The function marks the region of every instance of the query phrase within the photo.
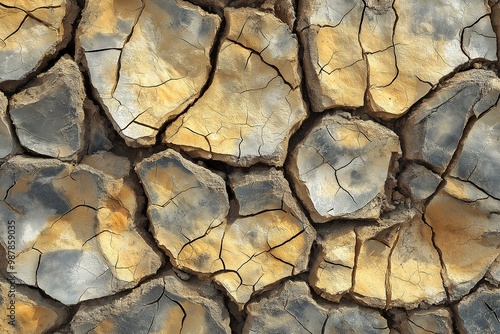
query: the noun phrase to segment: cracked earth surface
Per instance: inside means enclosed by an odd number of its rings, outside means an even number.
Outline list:
[[[367,0],[77,0],[0,1],[0,300],[2,333],[389,333],[500,333],[500,88],[497,34],[500,30],[500,4],[493,0],[435,1]]]

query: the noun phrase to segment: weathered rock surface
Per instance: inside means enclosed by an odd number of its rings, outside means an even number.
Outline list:
[[[31,1],[5,0],[0,5],[0,89],[12,91],[27,79],[28,75],[38,70],[44,65],[60,50],[67,44],[71,37],[72,24],[77,15],[76,1],[70,0]]]
[[[256,302],[248,304],[248,315],[243,332],[247,333],[374,333],[389,333],[387,322],[377,311],[355,305],[347,305],[327,307],[319,305],[311,296],[307,283],[287,281],[281,288],[274,291],[269,296],[262,298],[260,302]]]
[[[12,126],[8,117],[7,112],[8,99],[0,91],[0,160],[4,159],[10,156],[13,152],[15,148],[15,141],[13,132],[11,128]]]
[[[107,333],[111,334],[128,333],[231,333],[229,325],[229,315],[224,306],[222,296],[211,286],[197,282],[183,282],[170,271],[161,277],[150,281],[136,288],[129,294],[120,297],[104,305],[96,305],[91,302],[80,307],[71,323],[71,328],[75,334],[94,333]]]
[[[166,1],[150,0],[116,1],[87,1],[79,28],[77,38],[80,61],[87,67],[92,84],[96,90],[102,105],[111,119],[116,130],[130,146],[151,145],[155,143],[159,128],[166,122],[177,116],[198,97],[207,80],[211,68],[210,54],[220,22],[216,15],[209,14],[185,1],[170,0]]]
[[[410,2],[395,0],[376,1],[315,0],[300,2],[298,27],[305,47],[304,67],[308,82],[308,88],[314,110],[319,111],[336,107],[359,107],[364,105],[366,95],[367,102],[376,115],[386,118],[399,117],[436,85],[440,79],[471,58],[496,59],[496,45],[492,33],[489,6],[483,1],[463,2],[450,4],[447,0]]]
[[[68,315],[67,309],[61,304],[49,299],[45,298],[37,291],[33,289],[13,283],[1,277],[0,280],[0,306],[3,311],[2,323],[0,325],[3,333],[10,334],[20,334],[31,333],[36,334],[49,333],[63,323],[66,319]]]
[[[496,333],[500,331],[500,322],[498,314],[500,314],[500,291],[497,289],[490,289],[482,285],[477,291],[462,299],[455,308],[458,320],[457,323],[458,328],[461,334],[484,333]]]
[[[500,214],[499,216],[500,201],[496,200],[469,183],[452,178],[447,178],[444,188],[440,189],[430,202],[425,213],[425,221],[432,227],[434,234],[434,242],[441,255],[444,267],[443,275],[444,283],[451,299],[456,300],[466,295],[485,274],[490,266],[500,254]]]
[[[212,83],[203,96],[184,114],[167,127],[163,141],[181,148],[193,156],[213,159],[239,166],[248,166],[260,162],[278,166],[282,165],[286,157],[289,138],[304,120],[306,113],[300,90],[300,72],[298,64],[298,44],[296,38],[287,25],[272,15],[253,9],[226,9],[225,14],[227,24],[217,59],[217,65]]]
[[[319,224],[335,218],[378,218],[385,195],[385,188],[386,182],[392,171],[395,160],[399,157],[401,152],[397,135],[388,129],[374,122],[350,119],[345,115],[327,115],[317,122],[305,137],[291,153],[290,164],[287,166],[298,195],[309,211],[313,220]]]
[[[402,129],[402,135],[403,148],[406,158],[423,162],[431,166],[436,172],[443,173],[446,169],[459,144],[468,120],[472,117],[478,117],[497,103],[500,92],[500,80],[493,72],[484,70],[472,70],[460,73],[444,83],[442,88],[435,94],[428,98],[416,108],[404,123]]]
[[[404,169],[400,175],[398,180],[400,186],[415,203],[423,202],[433,194],[437,189],[442,179],[438,175],[421,165],[410,163]]]
[[[31,81],[27,88],[12,97],[10,101],[9,111],[19,139],[22,146],[36,153],[63,160],[71,160],[76,158],[83,148],[84,144],[84,123],[85,115],[83,107],[85,98],[85,91],[82,76],[77,66],[69,56],[64,56],[48,71],[38,76],[35,80]]]
[[[440,307],[432,307],[426,310],[415,310],[404,312],[399,311],[394,311],[393,319],[395,322],[394,327],[398,329],[401,333],[410,334],[425,334],[431,333],[450,334],[454,333],[452,322],[452,314],[449,309]]]
[[[142,237],[140,232],[134,225],[137,213],[136,193],[121,179],[115,179],[84,165],[74,166],[54,160],[29,158],[17,156],[2,165],[0,173],[0,218],[2,222],[15,221],[17,246],[15,250],[16,278],[22,283],[38,287],[50,296],[68,305],[95,298],[106,296],[137,285],[143,278],[156,272],[161,264],[161,258]],[[8,224],[0,224],[0,243],[6,248],[8,237]]]

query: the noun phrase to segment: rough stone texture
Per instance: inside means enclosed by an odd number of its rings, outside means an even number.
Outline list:
[[[394,311],[393,321],[395,321],[395,326],[401,333],[410,334],[426,334],[430,333],[449,334],[454,334],[452,322],[452,314],[448,308],[432,307],[426,310],[414,310],[406,312]]]
[[[50,59],[67,44],[71,37],[72,24],[77,15],[75,0],[56,0],[44,1],[36,0],[24,1],[4,0],[0,5],[0,89],[12,91],[32,73],[39,70]]]
[[[290,164],[287,166],[298,195],[309,211],[313,220],[319,224],[335,218],[379,218],[382,202],[385,198],[385,185],[393,166],[394,160],[398,158],[401,152],[397,135],[388,129],[374,122],[350,119],[345,115],[327,115],[314,125],[305,137],[291,153]]]
[[[492,71],[478,70],[473,70],[460,73],[444,83],[438,94],[435,94],[428,98],[415,109],[404,123],[402,130],[402,135],[403,148],[406,158],[424,162],[441,174],[445,171],[458,145],[468,121],[473,115],[477,117],[493,106],[497,102],[500,92],[500,80]]]
[[[448,178],[443,189],[439,190],[430,202],[425,213],[425,219],[434,232],[434,241],[442,257],[444,267],[443,276],[444,282],[451,300],[457,300],[467,294],[485,274],[490,266],[500,254],[499,246],[500,240],[500,214],[499,216],[500,201],[494,199],[471,184],[452,178]]]
[[[15,141],[13,132],[11,128],[11,124],[8,117],[7,112],[7,107],[8,101],[4,94],[0,92],[0,161],[10,156],[13,152],[15,148]]]
[[[497,289],[490,289],[482,285],[477,291],[462,299],[455,308],[455,312],[457,313],[457,326],[461,334],[484,333],[496,333],[500,332],[500,323],[498,315],[500,312],[500,291]]]
[[[295,282],[287,281],[282,287],[266,297],[262,298],[260,302],[256,302],[248,304],[248,311],[249,315],[242,333],[371,333],[389,333],[386,320],[376,311],[355,305],[333,306],[329,308],[321,306],[312,298],[307,284],[303,282]]]
[[[226,9],[225,14],[227,24],[217,58],[217,65],[212,83],[206,92],[190,109],[167,128],[163,141],[178,146],[193,156],[220,160],[233,165],[246,166],[261,162],[277,166],[282,165],[286,157],[289,137],[300,125],[306,114],[300,90],[300,72],[298,64],[298,43],[288,26],[272,15],[252,9],[242,9],[238,10]]]
[[[399,177],[399,185],[415,203],[424,201],[432,195],[437,189],[441,181],[439,176],[423,166],[413,163],[409,163],[405,168]]]
[[[493,263],[488,270],[485,276],[486,280],[487,280],[492,284],[496,285],[497,287],[500,286],[500,255]]]
[[[185,1],[170,0],[166,1],[152,0],[138,1],[87,1],[78,31],[77,41],[80,61],[87,67],[92,84],[96,90],[102,105],[111,119],[116,130],[130,146],[151,145],[155,143],[159,128],[167,121],[177,116],[198,97],[207,80],[211,67],[209,55],[220,23],[218,16],[209,14]]]
[[[135,289],[129,294],[119,297],[104,305],[89,303],[80,308],[71,322],[71,328],[75,334],[94,333],[106,333],[110,334],[131,333],[231,333],[229,325],[229,315],[224,306],[222,297],[211,286],[197,282],[183,282],[170,271],[159,278],[150,281]]]
[[[113,294],[121,290],[134,287],[143,278],[154,273],[162,263],[160,257],[141,236],[140,232],[134,225],[137,208],[135,193],[122,179],[114,179],[84,165],[74,166],[57,161],[16,156],[2,165],[0,173],[0,218],[2,222],[15,221],[17,246],[15,250],[16,278],[22,283],[38,287],[50,296],[68,305]],[[1,243],[4,248],[8,243],[8,225],[3,223],[0,227]]]
[[[399,117],[436,85],[440,79],[470,58],[496,59],[496,45],[492,35],[491,21],[489,15],[490,9],[484,1],[476,0],[471,2],[427,1],[410,2],[397,0],[393,1],[387,0],[381,1],[313,0],[300,2],[298,27],[305,49],[304,68],[309,83],[308,88],[314,111],[320,111],[336,107],[355,107],[364,106],[365,98],[375,114],[387,118]]]
[[[82,76],[77,66],[69,56],[64,56],[48,71],[38,76],[35,80],[31,81],[27,88],[12,97],[9,108],[10,114],[21,145],[33,152],[63,160],[73,160],[82,151],[84,143],[84,124],[85,114],[83,108],[85,97],[85,91]]]
[[[36,334],[49,333],[63,323],[66,319],[68,315],[67,309],[61,304],[49,299],[43,297],[38,291],[24,286],[20,286],[2,277],[0,279],[0,306],[3,311],[2,323],[0,325],[3,333],[10,334],[23,334],[28,333]],[[15,327],[7,325],[7,321],[14,321]]]

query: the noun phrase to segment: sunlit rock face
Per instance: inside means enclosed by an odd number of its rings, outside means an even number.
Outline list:
[[[88,70],[91,82],[103,107],[111,119],[116,130],[130,146],[145,146],[154,144],[160,127],[167,121],[177,116],[198,97],[207,80],[211,68],[210,54],[220,22],[217,16],[209,14],[185,1],[142,1],[136,0],[132,1],[87,1],[77,34],[79,59]]]
[[[180,147],[192,156],[215,159],[237,166],[247,166],[260,162],[276,166],[282,165],[286,157],[289,138],[305,118],[306,112],[300,89],[300,73],[298,57],[298,41],[288,26],[272,15],[250,9],[232,10],[228,8],[225,12],[226,26],[217,57],[217,63],[213,79],[207,91],[188,111],[167,128],[163,141]]]
[[[133,224],[138,210],[134,191],[121,179],[112,178],[84,165],[74,166],[54,160],[37,159],[18,156],[3,164],[0,171],[0,187],[1,191],[0,216],[4,224],[0,225],[1,244],[5,247],[9,244],[9,226],[15,225],[16,237],[15,262],[16,272],[15,276],[18,282],[37,287],[53,298],[65,304],[76,304],[82,301],[106,296],[134,286],[147,276],[155,273],[161,264],[161,258],[141,236],[141,231]]]

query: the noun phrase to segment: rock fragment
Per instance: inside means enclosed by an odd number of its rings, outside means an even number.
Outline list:
[[[410,197],[415,203],[421,203],[431,196],[437,189],[442,179],[438,175],[421,165],[410,163],[405,168],[400,175],[398,180],[401,187]]]
[[[96,90],[101,103],[117,131],[130,146],[148,146],[155,143],[159,128],[166,122],[177,116],[198,97],[207,80],[211,68],[210,53],[221,20],[215,15],[209,14],[185,1],[136,0],[115,2],[108,1],[87,1],[78,30],[77,37],[78,58],[88,69],[92,85]]]
[[[136,193],[121,179],[113,178],[84,165],[75,166],[50,159],[38,159],[16,156],[2,165],[0,173],[0,220],[13,221],[16,228],[16,279],[22,283],[41,288],[45,293],[67,305],[77,304],[82,301],[106,296],[137,285],[143,278],[156,272],[161,264],[161,257],[143,238],[140,230],[133,224],[137,217]],[[5,248],[8,243],[8,224],[0,224],[1,245]]]
[[[71,329],[75,334],[94,333],[107,333],[111,334],[128,333],[231,333],[229,325],[229,315],[224,305],[222,297],[212,286],[199,282],[184,282],[177,278],[173,272],[169,271],[163,276],[148,282],[136,288],[129,294],[120,297],[107,304],[95,304],[91,302],[80,307],[71,322]]]
[[[12,126],[8,117],[7,113],[7,109],[8,101],[4,94],[0,92],[0,161],[10,156],[13,152],[15,148],[15,140],[13,132],[11,128]]]
[[[181,148],[192,156],[218,160],[237,166],[249,166],[258,162],[279,166],[283,164],[287,153],[288,139],[306,117],[306,112],[300,89],[300,71],[298,67],[298,42],[289,27],[271,14],[248,8],[246,9],[226,9],[225,14],[228,24],[218,53],[217,66],[212,83],[203,96],[184,114],[167,127],[163,141]]]
[[[452,314],[449,309],[441,307],[435,307],[435,306],[428,309],[415,310],[404,312],[393,311],[394,315],[393,317],[395,322],[394,327],[398,329],[401,333],[414,334],[426,334],[430,333],[451,334],[453,333]]]
[[[313,220],[319,224],[337,218],[378,218],[385,195],[385,182],[392,172],[394,162],[401,154],[397,135],[388,129],[374,122],[350,119],[341,115],[327,115],[317,122],[305,137],[292,152],[288,169],[298,195],[309,211]]]
[[[74,0],[28,1],[20,1],[6,0],[0,6],[0,90],[12,91],[28,79],[29,75],[37,71],[62,49],[66,46],[71,37],[73,22],[77,15],[77,6]]]
[[[48,71],[40,75],[29,83],[28,87],[12,97],[10,104],[10,114],[21,145],[33,152],[62,160],[75,160],[84,147],[84,136],[85,130],[84,126],[85,113],[83,107],[86,96],[82,76],[77,66],[69,56],[64,56]]]
[[[458,319],[457,326],[461,334],[484,333],[496,333],[500,331],[500,320],[498,314],[500,314],[500,291],[497,289],[490,289],[482,285],[478,290],[465,297],[454,307]]]

